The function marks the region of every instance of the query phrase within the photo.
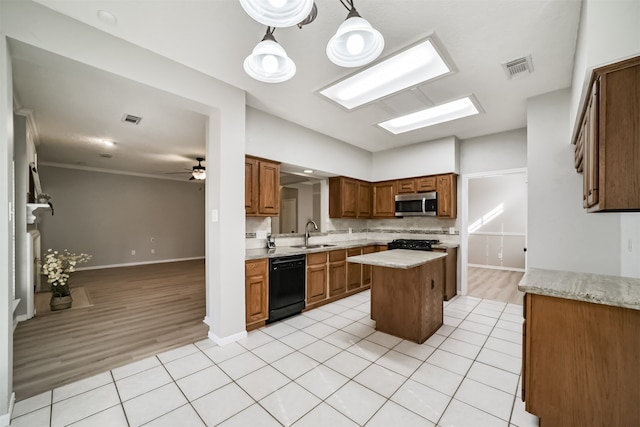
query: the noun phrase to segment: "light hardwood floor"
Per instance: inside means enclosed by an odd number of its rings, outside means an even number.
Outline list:
[[[467,295],[515,304],[523,305],[523,293],[516,288],[524,273],[523,272],[509,271],[475,267],[468,267],[467,273]]]
[[[72,286],[84,286],[88,291],[94,306],[37,316],[18,325],[14,334],[14,389],[17,401],[40,393],[167,350],[207,338],[208,327],[202,322],[205,316],[205,279],[204,260],[171,263],[75,272],[72,277]]]

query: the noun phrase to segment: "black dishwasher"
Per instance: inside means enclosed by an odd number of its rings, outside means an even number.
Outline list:
[[[269,314],[267,324],[301,312],[305,307],[305,254],[285,257],[271,258],[269,261]]]

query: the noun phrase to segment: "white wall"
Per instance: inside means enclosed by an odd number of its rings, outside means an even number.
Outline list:
[[[589,214],[582,208],[582,176],[575,172],[573,165],[573,147],[570,143],[569,113],[570,93],[568,88],[529,99],[527,104],[528,142],[527,146],[528,170],[528,267],[617,275],[620,273],[620,214]]]
[[[12,391],[13,371],[13,288],[14,284],[13,265],[13,185],[12,159],[13,139],[13,101],[11,63],[5,36],[5,27],[0,18],[0,178],[0,348],[0,427],[9,425],[11,408],[14,396]],[[5,13],[4,2],[0,2],[0,17]]]
[[[570,119],[573,130],[581,98],[591,73],[591,69],[605,64],[640,54],[640,0],[583,0],[582,7],[579,33],[574,66],[571,99]]]
[[[174,96],[178,105],[206,115],[209,119],[206,135],[208,167],[208,184],[206,188],[206,243],[207,323],[210,327],[209,335],[212,339],[233,340],[245,336],[244,277],[237,272],[244,270],[244,181],[243,168],[245,145],[245,95],[243,91],[149,51],[143,49],[32,2],[3,2],[0,20],[4,34],[14,39],[160,90]],[[2,86],[10,84],[6,75],[0,75]],[[5,166],[0,165],[0,171],[5,172]],[[215,222],[214,210],[218,216]],[[8,210],[0,209],[3,214]]]
[[[462,140],[460,144],[460,173],[465,174],[505,170],[523,168],[527,166],[527,139],[526,128]]]
[[[580,111],[580,104],[585,95],[592,68],[640,54],[640,1],[634,0],[583,0],[581,15],[581,21],[575,58],[570,110],[570,129],[575,132],[577,124],[576,118]],[[611,234],[619,234],[620,246],[615,255],[615,259],[620,261],[620,274],[624,276],[640,277],[640,213],[619,214],[620,230],[611,230]],[[613,216],[617,214],[597,214]]]
[[[200,182],[169,180],[42,165],[39,170],[43,191],[52,195],[55,215],[44,214],[40,226],[43,252],[49,249],[60,250],[67,248],[73,252],[90,253],[93,257],[84,267],[112,266],[205,257],[205,184]]]
[[[458,172],[457,165],[457,140],[454,136],[442,139],[376,152],[372,156],[372,164],[371,181],[381,181],[401,178],[453,172]]]
[[[247,107],[246,112],[247,117],[246,130],[246,153],[252,155],[316,170],[338,175],[342,175],[365,180],[371,180],[371,153],[356,147],[282,119],[253,108]]]

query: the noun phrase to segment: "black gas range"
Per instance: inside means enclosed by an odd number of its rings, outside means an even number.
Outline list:
[[[413,250],[432,251],[432,245],[439,244],[441,241],[434,239],[396,239],[388,243],[388,250],[397,249],[406,249]]]

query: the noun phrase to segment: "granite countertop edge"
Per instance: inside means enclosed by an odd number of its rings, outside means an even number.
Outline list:
[[[274,249],[261,248],[253,249],[247,249],[245,252],[245,260],[249,260],[287,256],[322,252],[368,246],[373,245],[386,245],[390,242],[388,240],[374,239],[361,239],[357,240],[353,240],[329,242],[323,244],[333,245],[320,248],[310,248],[312,249],[297,248],[290,246],[278,246]],[[442,243],[432,246],[436,249],[442,249],[457,248],[459,245],[455,243]]]
[[[387,251],[348,257],[347,262],[364,264],[381,267],[401,269],[409,269],[417,267],[447,256],[448,254],[441,252],[408,250],[404,249],[397,249]]]
[[[640,311],[640,279],[636,278],[554,270],[532,268],[527,270],[518,286],[519,290],[528,293],[606,305],[632,309]]]

